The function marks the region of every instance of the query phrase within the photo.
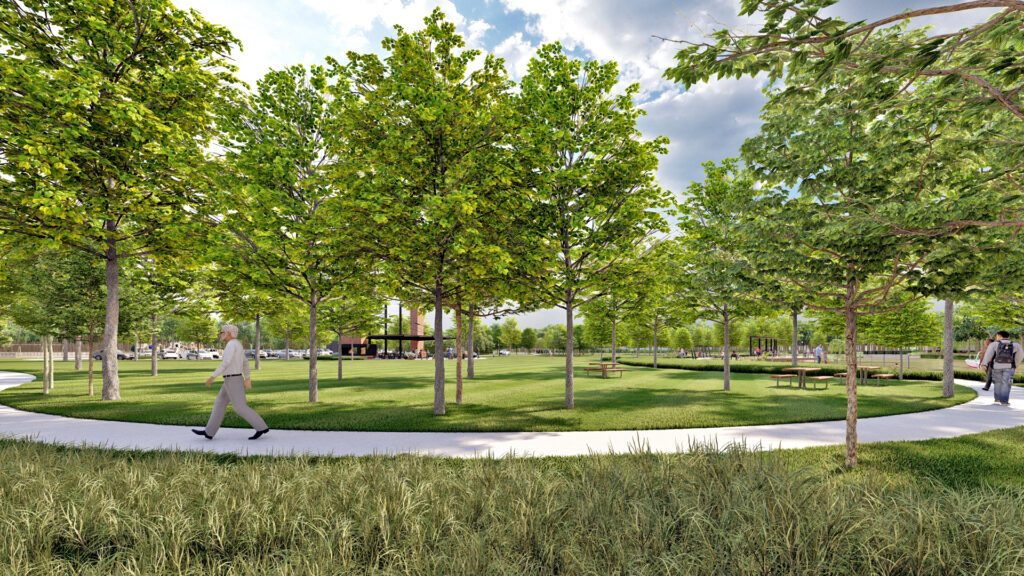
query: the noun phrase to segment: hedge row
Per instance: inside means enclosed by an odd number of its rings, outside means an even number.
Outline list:
[[[658,368],[681,369],[699,371],[722,371],[724,368],[722,360],[708,359],[690,359],[668,358],[658,360]],[[754,362],[732,361],[729,369],[733,373],[749,373],[772,374],[785,373],[785,368],[791,367],[791,363],[771,362]],[[942,381],[942,372],[932,371],[905,369],[903,373],[906,380]],[[955,378],[976,381],[985,381],[985,374],[979,370],[954,369]],[[617,362],[627,365],[649,367],[654,366],[651,358],[628,358],[618,357]],[[813,365],[821,370],[815,375],[831,375],[846,371],[845,366],[836,364],[820,365]],[[1024,374],[1019,373],[1014,376],[1014,382],[1024,384]],[[882,373],[882,370],[869,370],[868,375]]]

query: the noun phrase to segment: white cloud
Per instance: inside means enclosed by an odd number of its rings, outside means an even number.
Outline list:
[[[743,140],[758,133],[761,123],[757,115],[765,97],[760,93],[766,78],[753,78],[714,80],[694,86],[687,92],[665,91],[657,98],[641,105],[649,113],[637,123],[646,136],[665,135],[670,139],[669,152],[661,158],[657,176],[662,187],[677,193],[684,191],[691,180],[701,181],[703,177],[701,162],[737,156]]]
[[[504,40],[491,51],[496,55],[506,60],[506,67],[513,76],[520,78],[526,74],[529,61],[533,56],[537,50],[537,46],[524,39],[522,32],[518,32]]]
[[[328,17],[338,36],[336,41],[342,51],[366,49],[366,33],[372,32],[376,26],[384,26],[389,36],[394,25],[399,25],[409,32],[423,28],[423,21],[436,7],[440,7],[450,22],[454,23],[462,33],[467,21],[451,0],[348,0],[341,2],[334,0],[300,0],[304,5]],[[476,29],[480,30],[480,24],[475,23]]]
[[[481,47],[483,39],[487,31],[493,29],[493,26],[481,19],[477,19],[470,22],[466,29],[467,30],[466,41],[467,46],[472,47]]]
[[[677,0],[661,0],[639,4],[607,0],[584,2],[580,0],[502,0],[507,10],[521,12],[528,17],[527,31],[541,38],[542,42],[558,41],[569,50],[579,50],[600,61],[614,60],[619,63],[622,84],[639,83],[643,94],[658,93],[675,85],[662,77],[665,70],[673,65],[675,53],[680,49],[680,44],[657,39],[655,35],[668,38],[694,40],[724,25],[735,26],[742,23],[734,15],[738,12],[730,0],[691,0],[680,5]],[[712,14],[724,19],[717,21]]]

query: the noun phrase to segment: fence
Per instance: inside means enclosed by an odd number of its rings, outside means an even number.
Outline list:
[[[0,359],[42,359],[44,346],[40,343],[24,343],[0,348]],[[61,361],[63,358],[63,343],[57,340],[52,347],[52,352],[56,361]],[[75,341],[68,341],[68,357],[69,361],[74,360]],[[134,343],[121,343],[117,346],[119,350],[130,350]],[[88,342],[82,342],[82,357],[86,358],[88,351]],[[94,343],[94,353],[102,348],[102,342],[98,341]]]

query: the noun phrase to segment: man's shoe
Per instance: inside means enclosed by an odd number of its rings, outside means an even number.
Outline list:
[[[1001,405],[1005,406],[1009,406],[1011,404],[1008,402],[1001,402]]]
[[[990,389],[990,387],[986,386],[981,389],[984,391],[989,391]]]
[[[266,429],[261,431],[257,431],[253,436],[249,437],[249,440],[254,440],[259,439],[262,435],[266,434],[271,430],[268,428]]]
[[[207,434],[205,430],[206,429],[192,429],[192,432],[198,435],[204,436],[206,438],[212,441],[213,437]]]

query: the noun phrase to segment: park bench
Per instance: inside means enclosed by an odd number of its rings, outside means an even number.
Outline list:
[[[883,379],[885,381],[885,385],[888,385],[889,380],[897,376],[894,374],[876,374],[869,376],[877,381],[875,382],[880,384]]]
[[[809,376],[805,379],[814,384],[814,389],[817,389],[817,383],[819,382],[823,383],[826,389],[828,388],[828,384],[834,376],[830,375],[824,375],[820,376]]]
[[[788,386],[792,386],[793,382],[793,378],[796,377],[796,374],[778,374],[768,376],[776,381],[776,386],[778,387],[781,381],[785,379]]]
[[[583,370],[588,375],[595,372],[600,372],[603,379],[604,378],[608,378],[608,373],[617,373],[620,378],[623,372],[627,371],[622,368],[598,367],[587,367]]]

